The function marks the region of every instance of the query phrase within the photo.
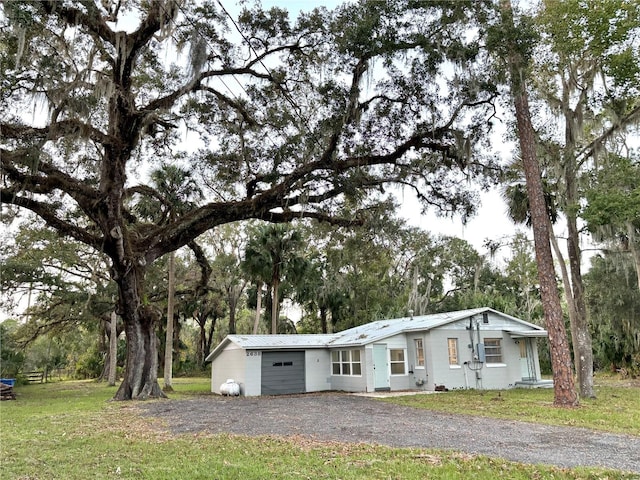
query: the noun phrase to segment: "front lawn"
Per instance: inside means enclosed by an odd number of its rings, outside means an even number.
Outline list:
[[[514,389],[503,391],[460,390],[438,393],[386,398],[386,402],[451,413],[458,413],[549,424],[563,426],[571,426],[640,436],[640,384],[630,381],[615,381],[610,377],[606,377],[596,383],[596,399],[580,399],[580,406],[574,409],[558,408],[553,406],[553,389]]]

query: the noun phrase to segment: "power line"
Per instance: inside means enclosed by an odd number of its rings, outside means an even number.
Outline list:
[[[270,76],[272,76],[271,72],[260,57],[249,40],[242,31],[237,23],[224,6],[220,0],[216,0],[223,11],[231,21],[236,29],[258,60],[260,64]],[[304,125],[308,132],[312,131],[308,124],[307,119],[302,116],[300,107],[291,96],[291,94],[277,81],[276,85],[287,101],[292,106],[295,113]],[[312,134],[312,138],[315,144],[322,149],[322,145],[320,145],[316,136]]]
[[[186,21],[190,24],[194,31],[206,44],[212,52],[215,50],[206,37],[201,32],[197,24],[191,20],[181,5],[177,3],[177,8],[182,14]],[[230,94],[233,100],[240,102],[241,98],[236,93],[227,83],[222,76],[216,78],[227,90]],[[237,78],[236,74],[230,73],[231,76],[245,93],[249,96],[249,94],[242,83]],[[270,137],[268,130],[265,134],[266,138],[271,142],[272,146],[277,148],[277,143]],[[171,22],[177,27],[178,25],[171,15]],[[169,13],[161,2],[161,7],[168,15]],[[221,6],[228,16],[228,14],[222,5]]]

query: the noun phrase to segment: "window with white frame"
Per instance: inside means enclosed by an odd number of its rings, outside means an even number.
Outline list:
[[[449,366],[455,366],[459,365],[458,348],[458,338],[448,338],[448,350]]]
[[[390,369],[392,375],[402,375],[406,374],[405,349],[389,349],[390,359]]]
[[[425,357],[423,341],[422,339],[414,339],[415,351],[415,366],[418,368],[425,368]]]
[[[361,354],[360,350],[334,350],[332,353],[332,375],[361,376]]]
[[[485,360],[487,364],[503,363],[501,340],[500,338],[484,338]]]

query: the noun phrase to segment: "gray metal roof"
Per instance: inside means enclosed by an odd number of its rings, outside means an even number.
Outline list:
[[[291,348],[321,348],[326,347],[328,343],[336,337],[336,334],[279,334],[275,335],[228,335],[228,339],[239,346],[249,349],[268,349]]]
[[[265,335],[235,335],[227,335],[223,340],[207,357],[205,361],[211,361],[221,353],[229,343],[233,343],[238,346],[245,349],[258,349],[262,350],[279,349],[292,349],[301,348],[305,349],[316,348],[326,348],[329,342],[335,338],[336,334],[287,334]]]
[[[547,332],[541,327],[489,308],[485,307],[473,309],[411,317],[376,321],[333,334],[291,334],[269,335],[228,335],[210,354],[206,360],[211,361],[231,342],[242,348],[266,350],[272,349],[319,348],[328,348],[366,345],[402,333],[416,331],[426,331],[443,325],[472,317],[486,312],[490,312],[511,320],[522,326],[522,330],[515,328],[509,328],[510,335],[529,336],[546,336]]]
[[[442,325],[474,316],[490,310],[486,307],[466,310],[434,314],[377,321],[366,324],[338,333],[339,337],[330,343],[329,347],[346,346],[359,346],[381,340],[401,333],[413,331],[425,331]]]

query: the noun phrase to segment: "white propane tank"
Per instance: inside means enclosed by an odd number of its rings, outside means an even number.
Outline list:
[[[227,379],[227,381],[220,386],[220,391],[221,395],[230,396],[240,396],[240,388],[239,384],[232,379]]]

